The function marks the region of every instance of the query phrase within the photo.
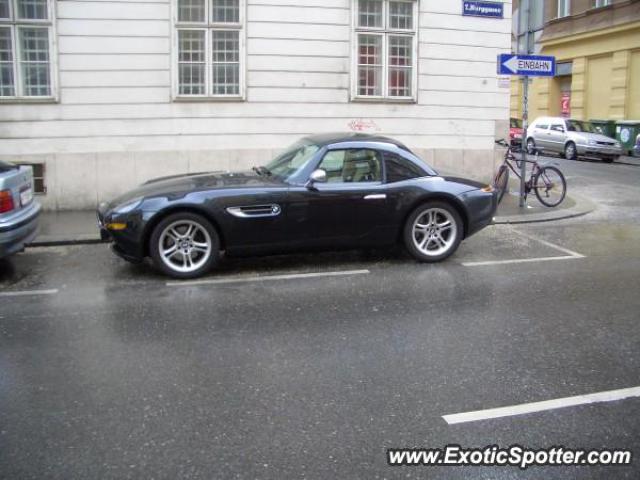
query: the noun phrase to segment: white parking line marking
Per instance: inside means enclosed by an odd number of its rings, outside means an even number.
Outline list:
[[[522,259],[501,260],[491,261],[467,262],[463,262],[462,265],[468,267],[511,264],[526,263],[549,261],[566,260],[578,259],[584,257],[568,256],[557,256],[553,257],[542,257]]]
[[[281,280],[328,277],[369,274],[370,270],[350,270],[346,271],[339,271],[319,272],[295,274],[289,274],[253,277],[240,277],[205,280],[166,282],[166,286],[191,286],[198,285],[221,284],[239,283],[248,282],[257,282]]]
[[[584,255],[539,238],[526,234],[515,229],[511,228],[511,231],[519,235],[542,244],[566,254],[568,255],[563,256],[539,257],[534,258],[518,259],[470,262],[463,262],[462,265],[468,267],[513,264],[539,262],[577,259],[586,257]]]
[[[442,417],[449,425],[497,418],[521,415],[537,412],[588,404],[616,401],[636,397],[640,397],[640,386],[622,389],[601,392],[530,403],[504,407],[447,415]]]
[[[511,229],[516,233],[522,236],[527,238],[538,242],[549,247],[557,250],[576,258],[584,258],[584,255],[560,246],[542,239],[526,234],[515,229]]]
[[[51,289],[49,290],[42,290],[22,291],[4,292],[0,292],[0,297],[26,296],[39,295],[53,295],[58,293],[58,289]]]

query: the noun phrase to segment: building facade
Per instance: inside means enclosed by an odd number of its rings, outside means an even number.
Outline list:
[[[555,56],[558,63],[557,75],[553,78],[537,79],[533,80],[529,98],[530,119],[540,116],[566,116],[586,120],[592,119],[631,120],[640,119],[640,2],[636,0],[544,0],[536,3],[535,8],[543,8],[544,26],[540,35],[536,35],[536,47],[541,54]],[[512,80],[511,116],[520,117],[522,110],[521,100],[522,82]]]
[[[247,168],[267,161],[279,150],[306,134],[348,130],[384,134],[401,139],[433,166],[472,176],[490,178],[495,163],[494,137],[506,135],[509,111],[509,84],[496,76],[496,55],[510,51],[511,5],[505,2],[505,19],[463,16],[460,0],[0,0],[0,158],[34,165],[42,203],[49,209],[90,208],[150,178],[178,173]]]

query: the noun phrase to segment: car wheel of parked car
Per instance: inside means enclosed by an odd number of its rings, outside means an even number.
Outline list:
[[[446,202],[438,201],[431,201],[423,204],[414,210],[409,216],[406,221],[403,234],[405,246],[413,257],[422,262],[438,262],[444,260],[456,251],[463,237],[463,224],[461,218],[456,209]]]
[[[577,158],[576,145],[572,142],[568,142],[565,147],[564,154],[566,159],[569,160],[576,160]]]
[[[179,212],[168,216],[157,225],[151,234],[149,249],[155,266],[164,273],[175,278],[185,279],[198,277],[208,271],[217,263],[220,253],[220,243],[218,235],[214,227],[207,219],[200,215],[188,212]]]
[[[528,154],[532,155],[536,153],[536,147],[535,142],[533,138],[529,138],[526,143],[527,151]]]
[[[619,157],[606,157],[601,160],[606,163],[613,163]]]
[[[502,165],[499,170],[498,174],[497,174],[495,183],[495,187],[498,192],[498,204],[501,202],[505,194],[508,190],[509,172],[508,168],[504,165]]]

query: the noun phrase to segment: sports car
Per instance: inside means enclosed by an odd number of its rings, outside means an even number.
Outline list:
[[[310,136],[301,139],[264,166],[255,166],[251,171],[194,173],[154,179],[108,203],[99,205],[97,216],[102,238],[111,241],[113,251],[126,260],[139,263],[149,256],[159,270],[172,277],[185,279],[204,275],[219,263],[221,255],[250,255],[298,250],[372,247],[403,243],[412,256],[423,262],[439,262],[453,254],[463,240],[491,223],[497,206],[497,195],[491,186],[465,179],[441,176],[400,142],[381,136],[349,133]]]

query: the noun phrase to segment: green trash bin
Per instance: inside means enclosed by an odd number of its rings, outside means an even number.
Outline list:
[[[638,134],[640,134],[640,120],[628,120],[624,121],[618,121],[616,125],[616,138],[622,145],[623,152],[628,155],[632,155],[633,148]]]
[[[590,122],[596,130],[602,134],[611,138],[616,138],[616,121],[612,120],[592,119],[591,118]]]

